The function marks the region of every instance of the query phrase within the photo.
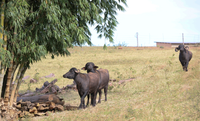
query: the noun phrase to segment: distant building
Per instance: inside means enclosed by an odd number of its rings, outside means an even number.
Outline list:
[[[165,47],[176,47],[181,44],[183,43],[181,42],[156,42],[156,46],[158,47],[162,47],[160,46]],[[184,45],[189,46],[200,46],[200,42],[184,42]]]

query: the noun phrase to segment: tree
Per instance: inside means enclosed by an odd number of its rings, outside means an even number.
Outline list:
[[[113,43],[113,35],[117,22],[116,18],[117,10],[124,11],[122,4],[126,5],[126,0],[5,0],[5,11],[1,7],[1,12],[3,11],[5,16],[4,21],[4,32],[1,31],[8,39],[5,41],[0,41],[3,45],[6,42],[7,48],[4,52],[1,46],[1,64],[3,68],[7,68],[4,77],[2,90],[1,97],[4,97],[7,101],[9,98],[9,92],[12,91],[10,103],[12,104],[14,97],[16,97],[16,93],[18,90],[23,76],[26,70],[30,65],[32,63],[39,61],[43,57],[45,57],[48,53],[52,55],[52,59],[56,55],[66,56],[70,54],[68,48],[72,47],[76,45],[80,46],[86,43],[89,45],[92,45],[90,38],[91,34],[89,28],[90,25],[96,25],[96,29],[99,34],[99,37],[104,37]],[[15,80],[13,80],[14,73],[16,72],[17,68],[19,68],[17,76]],[[9,90],[10,84],[15,83],[14,90]]]
[[[1,43],[3,43],[3,30],[4,26],[3,28],[4,24],[4,8],[5,0],[3,0],[1,3],[1,9],[2,7],[1,14],[1,26],[0,24],[1,30],[0,35]],[[2,88],[3,81],[4,71],[1,65],[0,67],[0,88],[1,86]],[[3,55],[2,52],[3,51],[5,50],[1,50],[4,48],[1,48],[0,53],[2,55]],[[0,89],[0,95],[1,93],[1,88]],[[3,46],[2,44],[1,46]]]

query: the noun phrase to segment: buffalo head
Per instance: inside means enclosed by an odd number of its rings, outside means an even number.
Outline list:
[[[89,62],[87,63],[86,63],[85,67],[82,68],[82,70],[87,70],[87,73],[91,72],[95,72],[98,67],[99,66],[95,66],[93,62]]]
[[[71,68],[67,73],[63,75],[64,78],[73,79],[74,79],[77,73],[80,73],[80,70],[78,70],[75,68]]]
[[[177,53],[179,49],[181,51],[188,50],[189,50],[189,47],[187,46],[182,45],[184,44],[180,44],[179,46],[175,48],[175,50]]]

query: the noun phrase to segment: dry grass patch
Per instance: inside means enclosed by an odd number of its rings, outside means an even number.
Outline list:
[[[109,70],[110,76],[111,79],[115,79],[118,81],[135,77],[135,80],[119,85],[115,81],[113,84],[113,88],[108,91],[108,101],[106,102],[102,100],[102,103],[94,107],[90,106],[84,110],[68,111],[53,113],[50,116],[30,119],[26,120],[39,120],[43,121],[52,120],[58,121],[75,120],[115,120],[119,121],[124,120],[137,120],[141,121],[148,120],[198,120],[200,116],[199,116],[200,86],[199,82],[200,78],[200,65],[199,67],[200,59],[200,48],[189,48],[193,53],[193,57],[190,63],[189,62],[188,72],[184,72],[178,59],[179,53],[175,53],[174,48],[141,48],[137,48],[123,47],[121,50],[114,47],[108,47],[107,50],[103,50],[102,47],[76,47],[70,50],[72,56],[64,57],[55,57],[55,59],[51,59],[50,55],[45,59],[38,63],[34,63],[25,75],[30,75],[32,78],[36,72],[41,76],[45,76],[53,72],[58,80],[57,85],[61,87],[72,84],[73,80],[65,79],[62,76],[72,67],[81,68],[88,62],[93,62],[101,68],[105,68]],[[78,106],[80,102],[80,99],[77,91],[70,91],[60,96],[64,97],[66,103],[74,106]],[[37,87],[39,87],[47,80],[53,80],[54,78],[47,79],[43,78],[38,83],[29,85],[29,89],[33,90]],[[20,87],[20,91],[26,91],[28,88],[28,80]],[[105,97],[102,94],[102,99]],[[80,71],[85,73],[85,71]]]

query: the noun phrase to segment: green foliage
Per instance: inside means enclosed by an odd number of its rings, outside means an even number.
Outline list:
[[[48,53],[52,55],[51,57],[53,58],[60,55],[63,56],[70,55],[68,49],[74,46],[80,46],[86,43],[91,46],[92,44],[90,39],[91,33],[89,29],[89,25],[96,25],[96,29],[99,36],[103,36],[111,42],[113,42],[113,35],[117,22],[116,18],[117,10],[124,11],[124,8],[120,5],[121,3],[126,5],[126,0],[111,0],[107,1],[97,0],[93,1],[89,0],[7,0],[4,7],[0,7],[0,11],[4,10],[3,16],[5,16],[4,25],[4,39],[0,40],[0,45],[6,45],[8,50],[3,50],[3,46],[0,46],[0,53],[1,68],[7,68],[11,60],[17,65],[21,64],[26,65],[26,68],[30,66],[30,64],[41,60],[42,57],[46,57]],[[5,93],[5,90],[1,92]]]
[[[125,9],[119,4],[117,3],[119,2],[120,4],[121,2],[124,3],[126,6],[126,0],[117,0],[119,1],[117,2],[118,1],[112,0],[108,0],[110,1],[101,1],[95,2],[96,7],[97,5],[98,11],[103,17],[100,16],[100,20],[99,22],[97,21],[98,24],[95,29],[97,30],[97,33],[100,33],[99,36],[100,39],[103,35],[107,40],[108,38],[110,42],[113,42],[113,38],[111,37],[113,37],[115,28],[118,23],[115,16],[117,14],[116,10],[125,11]]]
[[[7,66],[8,67],[10,63],[9,64],[11,57],[11,53],[9,51],[5,50],[3,49],[5,48],[0,48],[0,55],[1,55],[0,57],[1,63],[4,64],[0,66],[4,67],[2,66]]]
[[[118,48],[116,47],[126,47],[127,45],[128,44],[124,42],[120,43],[120,42],[117,44],[112,46],[116,49]]]
[[[108,89],[109,91],[113,89],[114,88],[113,84],[112,86],[108,86]]]
[[[40,73],[35,73],[34,77],[33,78],[34,80],[39,81],[39,77],[40,79],[39,74]]]
[[[128,45],[124,42],[120,43],[119,42],[117,46],[122,47],[126,47]]]
[[[106,50],[107,50],[107,48],[106,44],[104,44],[103,49]]]
[[[54,55],[70,55],[68,48],[72,47],[76,45],[80,46],[86,43],[89,45],[92,45],[90,38],[91,34],[88,25],[96,25],[96,29],[99,36],[103,36],[111,42],[113,42],[113,32],[117,24],[116,15],[116,10],[124,11],[125,9],[120,5],[121,3],[126,5],[126,0],[93,1],[89,0],[77,0],[79,1],[69,0],[65,1],[61,0],[32,1],[28,0],[11,0],[6,2],[5,17],[5,21],[6,25],[5,30],[5,34],[8,38],[7,44],[9,52],[15,55],[14,59],[21,63],[27,62],[32,63],[38,61],[48,53],[52,54],[52,58],[54,58]],[[1,58],[2,61],[5,58]]]
[[[161,46],[159,47],[162,49],[165,47]]]

